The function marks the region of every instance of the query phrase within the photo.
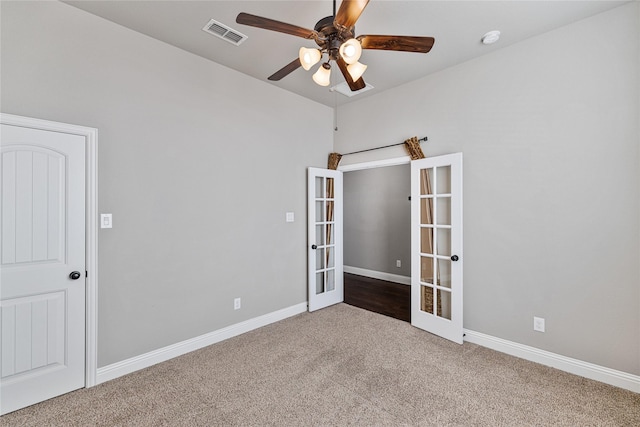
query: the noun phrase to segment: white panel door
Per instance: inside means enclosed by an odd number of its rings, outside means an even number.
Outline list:
[[[1,181],[1,236],[0,256],[2,269],[0,293],[0,412],[4,414],[40,401],[83,387],[85,371],[85,138],[81,136],[3,124],[0,129],[1,147],[0,177]]]
[[[344,301],[343,268],[343,177],[341,171],[313,168],[308,168],[308,287],[309,312]]]
[[[412,260],[411,287],[411,323],[415,326],[460,344],[463,342],[463,291],[462,222],[462,153],[448,155],[411,161],[411,254]]]

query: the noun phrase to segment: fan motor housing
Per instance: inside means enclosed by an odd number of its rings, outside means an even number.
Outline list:
[[[328,51],[330,56],[336,56],[342,42],[347,39],[353,37],[355,27],[351,27],[346,31],[342,32],[337,29],[334,24],[335,16],[329,16],[322,19],[315,25],[314,30],[319,33],[328,40],[324,41],[319,41],[318,43],[320,47]]]

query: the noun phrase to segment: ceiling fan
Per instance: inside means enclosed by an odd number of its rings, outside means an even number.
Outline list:
[[[301,47],[297,58],[270,76],[267,80],[278,81],[301,66],[307,71],[322,59],[323,55],[327,54],[327,59],[319,68],[313,76],[313,81],[322,86],[330,85],[331,59],[337,64],[347,83],[352,91],[357,91],[367,86],[361,76],[368,67],[358,61],[363,49],[393,50],[398,51],[426,53],[430,51],[435,41],[433,37],[386,35],[360,35],[355,38],[355,24],[370,0],[343,0],[336,14],[336,0],[333,0],[333,15],[324,18],[317,22],[313,30],[282,22],[246,13],[239,13],[236,19],[237,23],[292,35],[307,39],[313,39],[319,48],[309,48]]]

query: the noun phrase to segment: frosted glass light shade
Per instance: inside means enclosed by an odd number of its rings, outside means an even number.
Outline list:
[[[300,62],[302,66],[305,70],[309,70],[315,64],[320,61],[321,57],[321,52],[317,49],[301,47],[299,51],[299,56]]]
[[[351,76],[354,81],[358,80],[363,74],[368,66],[358,62],[355,62],[355,63],[348,66],[347,70]]]
[[[344,60],[348,64],[352,64],[356,63],[359,59],[362,52],[362,48],[360,43],[357,39],[353,38],[346,41],[341,45],[339,49],[339,53]]]
[[[321,86],[328,86],[330,83],[331,66],[327,63],[323,63],[312,77],[317,84]]]

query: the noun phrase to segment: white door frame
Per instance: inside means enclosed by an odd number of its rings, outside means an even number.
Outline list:
[[[97,360],[97,298],[98,280],[97,263],[98,249],[98,219],[97,154],[98,129],[68,124],[38,119],[8,114],[0,113],[0,123],[9,125],[76,135],[84,137],[86,154],[85,164],[86,182],[86,204],[85,208],[86,230],[86,269],[87,273],[86,282],[86,326],[85,349],[85,388],[96,386]]]

